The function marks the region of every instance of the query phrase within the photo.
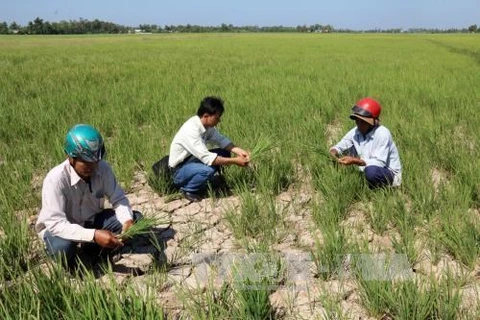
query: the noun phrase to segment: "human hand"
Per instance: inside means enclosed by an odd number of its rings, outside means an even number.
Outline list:
[[[128,220],[123,224],[122,229],[122,233],[126,232],[133,224],[133,220],[131,219],[129,220]]]
[[[350,156],[345,156],[338,159],[338,163],[342,164],[343,165],[352,165],[357,163],[357,158]]]
[[[249,152],[242,149],[238,147],[234,147],[232,150],[236,155],[244,158],[248,160],[249,162],[250,158],[250,154]]]
[[[100,230],[96,229],[94,235],[94,242],[98,245],[102,247],[113,249],[117,247],[122,246],[124,245],[122,241],[121,241],[111,232],[107,230]]]
[[[337,159],[339,154],[338,151],[335,149],[333,148],[329,150],[329,152],[330,156],[331,156],[336,159],[336,157]]]
[[[250,162],[248,157],[236,156],[238,157],[233,158],[236,164],[239,166],[243,167],[248,166],[249,162]]]

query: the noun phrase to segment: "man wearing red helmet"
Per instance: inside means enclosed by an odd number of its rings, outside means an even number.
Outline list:
[[[364,172],[366,180],[371,188],[387,186],[400,186],[402,178],[402,169],[399,154],[390,132],[387,128],[380,124],[379,118],[381,111],[381,105],[375,100],[371,98],[364,98],[357,102],[353,108],[350,118],[356,122],[356,127],[350,130],[342,139],[339,143],[330,148],[330,154],[335,157],[340,164],[345,165],[357,165],[362,172]]]

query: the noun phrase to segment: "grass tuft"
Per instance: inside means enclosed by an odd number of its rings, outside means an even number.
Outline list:
[[[160,225],[168,224],[169,220],[165,217],[145,217],[145,216],[135,222],[128,230],[117,236],[123,240],[130,239],[140,235],[144,235],[149,233],[154,228]]]

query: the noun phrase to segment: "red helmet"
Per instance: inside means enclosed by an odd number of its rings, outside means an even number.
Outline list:
[[[359,100],[352,109],[352,113],[360,116],[369,118],[373,118],[375,119],[379,117],[381,112],[381,105],[375,100],[371,98],[364,98],[360,100]]]

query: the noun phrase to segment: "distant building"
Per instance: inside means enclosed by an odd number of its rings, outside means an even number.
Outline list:
[[[142,29],[134,29],[134,33],[137,34],[153,34],[150,32],[146,32]]]

